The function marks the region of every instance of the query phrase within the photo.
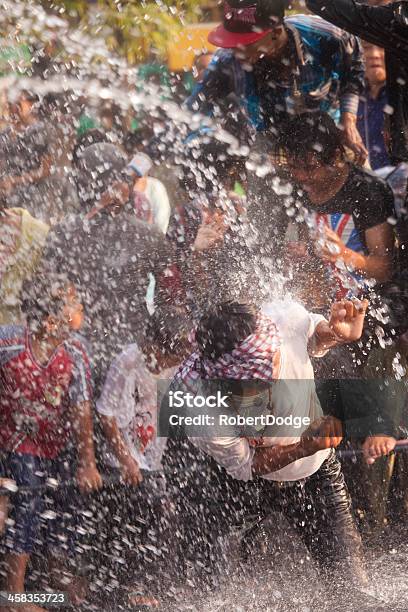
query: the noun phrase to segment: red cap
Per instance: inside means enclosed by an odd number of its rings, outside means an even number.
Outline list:
[[[260,40],[273,30],[273,28],[282,23],[284,16],[285,0],[224,0],[224,13],[223,24],[219,26],[209,34],[208,38],[209,42],[216,46],[223,48],[233,48],[252,44]]]
[[[252,44],[262,39],[267,34],[272,31],[271,29],[255,32],[237,33],[226,30],[221,23],[217,28],[211,31],[208,36],[208,41],[215,46],[222,48],[233,48]]]

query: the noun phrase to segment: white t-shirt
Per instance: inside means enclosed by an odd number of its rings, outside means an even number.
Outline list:
[[[281,341],[280,354],[280,367],[278,380],[273,386],[271,395],[273,414],[277,416],[286,416],[309,417],[311,422],[323,415],[315,388],[313,368],[308,352],[308,342],[320,322],[326,320],[322,316],[309,313],[300,305],[288,299],[264,305],[262,312],[271,317],[276,324]],[[252,479],[252,463],[255,451],[246,438],[235,437],[209,438],[191,438],[192,442],[215,459],[232,476],[237,479],[247,481]],[[291,463],[278,471],[263,475],[266,479],[278,481],[296,481],[307,477],[315,473],[330,454],[330,448]],[[307,427],[305,426],[296,430],[296,436],[293,427],[275,426],[267,430],[274,435],[263,442],[266,446],[280,445],[285,446],[298,442],[302,433]]]
[[[171,211],[171,209],[168,195],[165,187],[161,181],[152,177],[148,177],[144,194],[150,202],[153,218],[153,224],[161,231],[166,234],[168,228]]]
[[[144,355],[136,344],[131,344],[113,361],[108,372],[101,395],[96,404],[97,410],[103,416],[114,417],[132,456],[138,463],[141,469],[150,470],[162,470],[161,461],[166,442],[166,438],[157,438],[157,381],[163,379],[171,379],[176,369],[174,368],[163,371],[157,376],[152,374],[146,366]],[[112,454],[107,457],[110,464],[117,468],[118,462]]]

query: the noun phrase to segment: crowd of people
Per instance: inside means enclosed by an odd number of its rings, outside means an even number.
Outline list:
[[[0,488],[1,578],[5,592],[20,593],[50,589],[68,592],[72,606],[102,606],[108,592],[122,608],[176,606],[186,588],[212,589],[223,575],[226,536],[238,525],[242,526],[241,562],[250,561],[257,532],[268,517],[279,511],[304,544],[330,588],[341,583],[360,592],[369,582],[364,563],[364,544],[375,541],[388,522],[406,516],[408,464],[405,457],[408,350],[407,201],[408,171],[406,65],[408,54],[408,4],[401,2],[372,7],[345,0],[307,0],[309,14],[285,16],[285,0],[225,0],[223,22],[208,37],[219,50],[197,56],[193,70],[195,89],[180,105],[197,129],[172,124],[164,112],[133,117],[113,102],[102,104],[91,120],[86,98],[69,91],[45,94],[25,89],[8,92],[0,130]],[[228,429],[213,428],[221,407],[202,415],[195,404],[174,414],[172,397],[208,397],[216,391],[229,399],[222,412],[245,423]],[[40,612],[43,600],[22,599],[26,612]],[[194,428],[196,415],[207,417]]]

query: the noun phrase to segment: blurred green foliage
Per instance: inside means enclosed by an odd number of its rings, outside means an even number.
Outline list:
[[[166,60],[168,42],[180,31],[184,23],[194,23],[200,19],[200,7],[203,3],[199,0],[138,0],[97,0],[91,3],[84,0],[58,0],[53,2],[42,2],[44,8],[62,9],[69,18],[79,27],[85,27],[88,31],[104,37],[109,48],[126,57],[130,63],[138,63],[151,59]]]

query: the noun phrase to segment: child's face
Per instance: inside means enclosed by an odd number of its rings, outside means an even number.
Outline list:
[[[71,331],[79,331],[83,322],[83,307],[79,300],[77,293],[74,287],[71,284],[67,289],[61,290],[60,295],[61,298],[64,303],[61,312],[57,315],[50,315],[47,319],[45,325],[45,329],[48,336],[61,339],[65,338]]]
[[[27,121],[30,117],[33,111],[33,102],[24,97],[23,97],[19,100],[18,107],[18,114],[20,119],[23,123]]]

